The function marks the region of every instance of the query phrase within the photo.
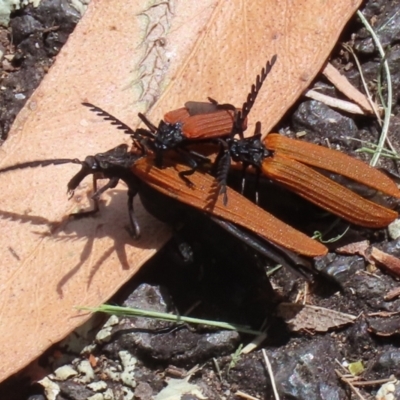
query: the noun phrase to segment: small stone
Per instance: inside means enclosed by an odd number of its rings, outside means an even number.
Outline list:
[[[82,374],[82,377],[78,380],[83,383],[87,383],[93,380],[94,380],[95,375],[93,369],[90,364],[89,360],[84,360],[79,363],[77,367],[78,371]]]
[[[104,400],[113,400],[115,399],[113,391],[111,388],[108,388],[103,394],[103,396]]]
[[[111,366],[113,367],[104,368],[103,372],[106,373],[109,378],[110,379],[114,381],[119,381],[120,379],[120,371],[117,370],[116,367]]]
[[[388,228],[389,236],[394,240],[399,238],[400,236],[400,219],[397,219],[390,224],[389,224]]]
[[[86,346],[85,346],[82,350],[80,354],[83,355],[88,355],[93,354],[96,349],[97,345],[95,344],[90,344]]]
[[[137,359],[131,355],[128,351],[121,351],[118,353],[122,364],[124,369],[120,376],[121,381],[126,385],[133,388],[136,387],[136,382],[134,378],[134,374],[135,366],[137,362]]]
[[[109,327],[113,326],[118,325],[119,321],[119,319],[116,315],[112,315],[105,323],[103,326],[103,328]]]
[[[96,381],[98,382],[94,382],[87,385],[90,389],[96,392],[105,391],[107,388],[107,383],[103,381]]]
[[[134,393],[135,397],[141,400],[151,400],[153,397],[153,391],[150,385],[146,382],[139,382],[137,386]]]
[[[126,400],[132,400],[134,397],[134,393],[128,388],[127,387],[123,387],[124,396],[123,399]]]
[[[25,15],[21,16],[18,16],[12,19],[10,23],[10,26],[12,33],[13,40],[16,45],[20,44],[24,39],[38,31],[43,28],[42,24],[31,15]]]
[[[384,384],[383,384],[378,391],[375,398],[377,400],[395,400],[394,393],[396,389],[396,385],[392,382],[388,382]]]
[[[103,394],[97,393],[95,395],[88,397],[88,399],[86,400],[104,400],[104,398]]]
[[[45,378],[39,381],[38,383],[43,386],[46,397],[49,400],[56,400],[57,397],[60,392],[60,388],[57,384],[52,381],[47,377],[45,377]]]
[[[100,344],[109,342],[111,339],[111,337],[112,327],[107,327],[102,329],[97,333],[96,338],[97,343],[99,343]]]
[[[356,125],[353,119],[343,115],[324,104],[318,101],[312,100],[301,103],[293,115],[292,119],[295,129],[301,131],[307,131],[308,133],[307,137],[318,141],[320,137],[327,137],[330,141],[331,145],[336,144],[334,145],[348,144],[348,140],[343,137],[356,137],[358,130]]]
[[[78,372],[70,365],[65,365],[63,366],[58,368],[54,371],[55,379],[63,381],[78,374]]]

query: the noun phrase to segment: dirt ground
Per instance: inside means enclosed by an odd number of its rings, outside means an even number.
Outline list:
[[[193,218],[194,224],[184,226],[180,234],[193,251],[193,261],[184,263],[177,250],[177,240],[172,240],[112,299],[111,303],[184,314],[193,307],[190,316],[251,326],[256,331],[265,326],[267,336],[262,345],[270,360],[281,399],[354,399],[356,390],[366,399],[400,399],[400,384],[386,383],[387,397],[374,397],[385,382],[400,376],[400,352],[398,348],[400,327],[400,304],[398,279],[371,264],[371,247],[343,255],[333,251],[341,246],[366,240],[376,248],[397,258],[400,253],[400,241],[384,230],[373,231],[348,225],[280,188],[263,181],[260,201],[278,217],[310,235],[317,230],[324,233],[325,240],[347,231],[341,239],[328,245],[332,252],[315,262],[314,273],[306,272],[307,279],[290,269],[281,268],[267,277],[265,270],[274,266],[208,220]],[[161,399],[184,392],[184,398],[226,399],[240,397],[240,391],[260,399],[274,399],[273,389],[261,349],[238,355],[237,349],[253,340],[254,336],[200,326],[179,325],[137,318],[112,317],[100,331],[98,317],[66,341],[52,348],[37,361],[38,366],[49,373],[66,364],[43,382],[47,388],[56,385],[57,400],[88,399]],[[0,28],[0,49],[3,53],[0,68],[0,118],[1,140],[4,141],[15,117],[53,63],[54,58],[79,19],[79,13],[62,0],[43,0],[39,8],[28,7],[13,14],[9,29]],[[307,131],[306,140],[331,146],[367,161],[370,156],[356,151],[360,144],[349,137],[376,143],[381,128],[375,119],[336,111],[321,103],[302,97],[275,129],[294,138],[296,132]],[[374,23],[374,27],[387,53],[393,88],[393,108],[389,136],[395,149],[400,150],[399,128],[400,70],[400,6],[397,2],[369,1],[364,5],[363,14]],[[377,78],[380,62],[376,48],[358,18],[354,17],[349,23],[331,57],[331,62],[358,88],[362,90],[360,74],[350,53],[342,47],[342,42],[350,45],[359,57],[367,84],[375,96],[377,92]],[[45,399],[43,386],[19,375],[0,384],[0,399]],[[289,312],[284,303],[305,300],[309,304],[346,314],[332,314],[310,308],[300,331],[283,317]],[[358,361],[362,362],[361,385],[352,388],[339,374],[353,382],[348,370]],[[341,95],[320,75],[313,85],[326,94],[341,99]],[[386,159],[380,165],[398,174],[398,162]],[[385,81],[382,93],[386,95]]]

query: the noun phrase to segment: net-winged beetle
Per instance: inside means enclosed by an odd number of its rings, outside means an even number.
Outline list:
[[[182,206],[207,215],[216,223],[251,247],[274,261],[288,265],[297,263],[295,253],[303,256],[312,257],[326,254],[327,250],[325,246],[282,222],[233,190],[227,189],[231,199],[229,205],[225,206],[220,198],[210,195],[215,183],[214,178],[206,173],[197,170],[193,175],[196,188],[189,188],[179,177],[176,171],[183,170],[185,166],[172,159],[167,158],[165,168],[160,169],[155,164],[154,158],[144,155],[142,151],[135,148],[134,152],[130,151],[127,145],[123,144],[106,152],[87,157],[83,162],[76,159],[59,159],[36,161],[15,165],[1,169],[0,174],[21,168],[35,167],[71,163],[80,165],[81,169],[72,177],[67,186],[70,193],[74,191],[86,176],[92,175],[97,179],[102,178],[109,179],[107,183],[93,194],[95,200],[108,189],[114,188],[121,179],[128,187],[128,205],[129,215],[134,236],[138,237],[140,233],[140,228],[134,212],[133,203],[134,198],[138,193],[144,205],[157,217],[163,214],[162,210],[169,213],[171,209],[177,207],[177,215],[181,215]],[[157,208],[152,207],[157,196]],[[176,204],[173,208],[171,204]]]
[[[190,147],[196,144],[212,142],[221,145],[225,144],[222,140],[246,129],[247,117],[262,85],[277,60],[277,56],[275,54],[267,63],[256,80],[256,84],[252,86],[251,91],[241,109],[236,108],[230,104],[221,104],[210,98],[208,103],[191,101],[185,103],[185,107],[180,108],[169,112],[164,115],[164,119],[160,121],[158,127],[151,123],[143,113],[137,114],[148,129],[140,128],[133,130],[110,114],[99,107],[87,102],[82,103],[93,111],[130,135],[145,149],[152,151],[155,156],[155,163],[160,169],[163,165],[164,155],[166,151],[172,150],[179,154],[183,160],[190,168],[180,171],[179,175],[189,186],[193,183],[186,177],[192,175],[200,164],[210,161],[206,156]],[[224,194],[224,202],[227,203],[227,198]]]

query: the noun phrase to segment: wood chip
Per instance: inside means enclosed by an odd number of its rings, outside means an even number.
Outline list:
[[[284,319],[292,331],[309,330],[319,332],[325,332],[332,328],[338,328],[353,322],[357,317],[353,315],[339,312],[325,308],[316,306],[304,305],[293,303],[281,303],[278,308],[278,315]]]
[[[378,318],[368,319],[369,328],[368,330],[373,333],[379,336],[386,337],[400,334],[400,318],[398,315],[397,317],[393,317],[386,319]]]
[[[363,257],[366,257],[366,252],[369,247],[370,244],[368,240],[364,240],[364,241],[357,242],[346,245],[336,249],[336,252],[340,254],[349,255],[359,255]]]
[[[375,261],[379,263],[379,265],[383,267],[390,272],[398,276],[400,276],[400,259],[396,257],[386,253],[374,247],[372,247],[370,257]]]
[[[390,301],[393,300],[398,297],[400,296],[400,287],[397,287],[392,289],[384,296],[384,300],[386,301]]]
[[[348,98],[356,103],[364,110],[369,114],[374,114],[374,111],[371,105],[366,96],[353,86],[344,75],[342,75],[332,64],[328,63],[323,71],[323,73],[328,80],[341,92],[347,96]]]

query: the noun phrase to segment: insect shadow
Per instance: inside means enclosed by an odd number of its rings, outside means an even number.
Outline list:
[[[143,227],[143,234],[141,239],[133,240],[129,231],[129,220],[126,210],[126,191],[118,188],[107,191],[109,198],[109,203],[106,207],[100,204],[101,212],[85,218],[77,218],[73,216],[67,216],[57,221],[52,221],[41,216],[15,213],[0,209],[0,219],[7,219],[19,224],[29,224],[32,228],[32,233],[41,237],[56,241],[78,241],[86,238],[86,242],[79,256],[79,260],[61,279],[56,286],[57,292],[62,299],[64,287],[73,276],[78,273],[85,263],[90,262],[90,271],[87,276],[87,284],[85,288],[89,288],[95,275],[104,264],[115,253],[122,269],[127,270],[133,267],[129,260],[125,246],[132,246],[143,249],[153,249],[160,246],[160,237],[165,236],[165,231],[156,220],[145,215],[139,200],[135,199],[135,204],[139,221]],[[108,237],[113,243],[105,248],[96,247],[96,251],[99,255],[92,261],[95,248],[95,241]],[[18,252],[11,242],[8,246],[13,246],[14,251]],[[153,226],[150,231],[149,225]]]

